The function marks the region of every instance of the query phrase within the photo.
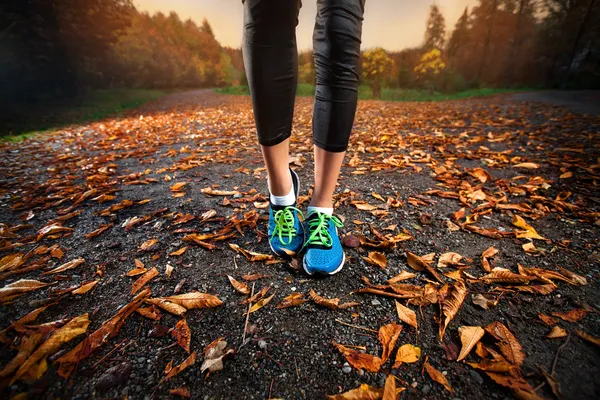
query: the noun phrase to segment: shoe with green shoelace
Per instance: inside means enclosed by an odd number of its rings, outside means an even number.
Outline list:
[[[304,228],[301,219],[303,216],[301,211],[293,205],[289,206],[278,206],[270,203],[268,226],[269,243],[272,250],[278,256],[289,259],[301,251],[304,243]],[[297,198],[299,193],[299,179],[296,173],[290,168],[294,190]]]
[[[306,250],[303,261],[303,267],[306,273],[310,275],[333,275],[341,270],[345,261],[345,256],[338,234],[337,228],[344,226],[338,217],[318,212],[313,212],[307,219],[305,223],[305,230],[307,239],[304,246]]]

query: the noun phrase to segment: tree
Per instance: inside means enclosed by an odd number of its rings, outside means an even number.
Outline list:
[[[447,50],[448,58],[451,59],[457,55],[459,51],[465,46],[468,40],[469,32],[469,20],[468,7],[466,7],[463,13],[457,22],[454,30],[448,43],[448,48]]]
[[[369,83],[372,89],[374,98],[381,98],[381,89],[383,80],[388,77],[394,66],[394,62],[382,48],[374,48],[376,49],[369,50],[364,53],[362,65],[362,72],[363,76]]]
[[[440,50],[444,49],[446,28],[444,17],[436,4],[433,4],[430,9],[430,13],[427,22],[423,48],[428,51],[434,48]]]
[[[201,25],[200,30],[205,33],[206,33],[214,38],[214,33],[211,26],[206,18],[204,18]]]
[[[423,55],[420,62],[413,70],[418,74],[419,79],[423,80],[431,91],[433,89],[434,85],[435,78],[446,68],[446,65],[442,59],[441,53],[439,49],[434,48],[428,52]]]

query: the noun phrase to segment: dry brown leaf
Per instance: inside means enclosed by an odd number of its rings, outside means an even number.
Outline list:
[[[184,187],[187,183],[188,182],[178,182],[171,186],[170,189],[173,192],[182,192]]]
[[[442,323],[440,319],[440,328],[439,333],[440,341],[443,341],[443,337],[446,329],[451,320],[453,319],[463,303],[467,293],[466,287],[463,281],[458,281],[449,287],[448,293],[440,304],[441,314],[445,317]]]
[[[415,277],[417,275],[416,274],[408,272],[409,271],[402,271],[401,273],[390,279],[387,282],[391,284],[410,279]]]
[[[443,281],[437,272],[432,266],[433,259],[436,254],[432,253],[420,257],[408,251],[407,252],[407,262],[410,267],[418,271],[422,271],[424,270],[428,272],[439,282],[443,283]]]
[[[151,268],[153,269],[149,270],[141,276],[132,284],[131,295],[135,294],[137,292],[152,279],[158,275],[160,274],[156,268]]]
[[[416,362],[420,359],[421,355],[421,349],[411,344],[405,344],[400,346],[398,350],[395,358],[395,362],[392,368],[396,369],[403,363],[412,363]]]
[[[181,388],[177,388],[169,390],[169,392],[170,394],[182,397],[189,398],[191,397],[191,395],[187,387],[183,387]]]
[[[140,275],[148,271],[147,270],[147,269],[143,267],[137,267],[133,269],[127,272],[127,273],[124,275],[129,277],[136,276]]]
[[[386,362],[390,355],[402,330],[402,326],[395,323],[391,323],[380,327],[378,334],[378,338],[383,348],[381,358],[381,362],[382,364]]]
[[[547,325],[553,325],[557,323],[558,321],[558,320],[547,315],[540,313],[539,312],[538,317]]]
[[[398,394],[396,390],[396,384],[394,375],[391,374],[387,376],[385,383],[383,396],[382,400],[397,400],[398,398]]]
[[[284,298],[281,303],[280,303],[275,307],[279,309],[297,306],[306,302],[310,300],[306,299],[305,300],[303,294],[299,293],[293,293]]]
[[[169,254],[171,256],[179,256],[183,254],[187,251],[188,247],[186,246],[183,247]]]
[[[417,329],[418,329],[418,325],[417,320],[416,313],[409,308],[401,304],[397,301],[395,301],[396,308],[399,319],[405,323]]]
[[[233,243],[229,243],[230,248],[231,248],[238,253],[241,254],[248,259],[248,261],[254,262],[261,261],[270,261],[275,259],[273,255],[269,254],[264,254],[251,251],[243,249],[239,246]]]
[[[143,243],[142,244],[139,248],[139,251],[148,251],[152,250],[154,246],[158,243],[158,239],[150,239]]]
[[[315,292],[311,289],[309,292],[309,297],[316,303],[327,308],[334,310],[344,309],[355,306],[360,304],[356,302],[351,302],[340,304],[339,305],[340,299],[336,298],[331,299],[327,299],[320,296]]]
[[[521,163],[513,165],[513,168],[536,169],[540,168],[540,165],[532,162],[524,162],[522,163]]]
[[[190,366],[195,363],[197,355],[197,353],[193,352],[182,363],[170,369],[170,370],[166,375],[161,381],[162,382],[166,381],[177,375]]]
[[[545,238],[541,237],[532,226],[529,225],[523,218],[514,213],[512,222],[514,226],[524,229],[523,231],[516,231],[515,234],[517,238],[527,238],[534,239],[545,240]]]
[[[50,335],[48,339],[39,346],[27,359],[16,372],[11,381],[11,385],[20,378],[31,368],[40,361],[55,353],[60,347],[64,343],[68,342],[76,337],[85,333],[90,322],[87,313],[74,318]]]
[[[237,291],[243,294],[250,294],[250,290],[247,285],[243,283],[238,281],[228,274],[227,276],[231,284],[234,288]]]
[[[96,331],[91,334],[70,351],[55,361],[60,364],[58,372],[63,378],[67,378],[71,373],[77,364],[82,360],[86,358],[96,349],[106,342],[107,340],[116,335],[128,316],[136,310],[150,295],[150,289],[146,288],[135,296],[130,303],[121,308],[113,317],[103,323]]]
[[[182,316],[186,313],[187,309],[180,305],[166,300],[162,298],[153,298],[146,300],[147,302],[157,306],[168,312],[177,316]]]
[[[480,339],[484,336],[485,332],[483,328],[479,326],[461,326],[458,331],[462,345],[460,353],[456,361],[460,361],[466,358],[474,346],[478,343]]]
[[[25,259],[25,255],[22,253],[15,253],[6,256],[0,259],[0,272],[13,270],[18,268],[24,263]]]
[[[10,299],[22,294],[52,285],[55,283],[46,283],[35,280],[21,279],[3,287],[4,288],[0,288],[0,301]]]
[[[454,266],[459,267],[465,266],[467,264],[461,263],[464,257],[458,253],[454,252],[448,252],[440,255],[437,266],[439,268],[445,268]]]
[[[571,284],[580,286],[587,285],[587,281],[585,277],[576,274],[561,267],[559,267],[560,272],[570,280],[569,283]]]
[[[554,312],[550,315],[563,319],[564,321],[571,322],[577,322],[584,318],[588,313],[588,311],[582,308],[580,309],[575,309],[565,312]]]
[[[16,370],[22,366],[25,361],[26,361],[42,340],[45,334],[40,333],[36,333],[28,337],[24,336],[18,348],[18,352],[16,356],[7,364],[4,367],[0,372],[0,378],[5,378],[9,376]]]
[[[94,287],[95,287],[99,280],[95,280],[87,283],[82,284],[80,287],[72,291],[72,295],[80,295],[84,294],[88,292]]]
[[[176,323],[175,328],[171,332],[172,336],[177,342],[179,346],[183,349],[189,354],[190,352],[191,336],[191,331],[185,319],[182,319]]]
[[[386,267],[387,262],[386,257],[384,254],[379,252],[373,251],[368,254],[368,257],[362,257],[366,262],[372,265],[377,266],[383,269],[387,268]]]
[[[438,383],[442,384],[445,388],[447,390],[452,394],[454,393],[453,390],[445,376],[439,371],[436,369],[426,360],[424,364],[425,369],[430,377],[435,381]]]
[[[177,304],[187,309],[208,308],[218,307],[224,303],[216,296],[199,292],[191,292],[189,293],[164,297],[163,299],[169,302]]]
[[[521,366],[526,355],[522,351],[522,347],[516,338],[504,324],[496,321],[485,327],[485,330],[499,341],[498,346],[503,354],[511,364],[517,367]]]
[[[351,366],[359,370],[365,369],[370,372],[378,372],[381,367],[383,363],[381,358],[368,354],[359,352],[332,341],[333,345],[342,353]]]
[[[268,297],[264,297],[250,307],[250,308],[244,315],[253,313],[257,311],[266,305],[272,300],[275,295],[276,294],[272,294],[272,295]]]
[[[554,326],[551,330],[546,337],[552,339],[566,337],[567,335],[567,331],[559,326]]]
[[[489,284],[494,283],[524,284],[537,278],[534,276],[525,276],[520,274],[516,274],[507,269],[498,267],[493,269],[490,273],[480,278],[484,282]]]
[[[583,339],[589,342],[598,346],[600,346],[600,338],[595,337],[587,333],[580,330],[576,330],[575,333]]]
[[[153,305],[154,306],[143,308],[137,308],[136,312],[146,318],[157,321],[161,319],[161,314],[159,310]]]
[[[381,400],[384,393],[384,388],[378,388],[372,387],[366,384],[362,384],[357,388],[340,394],[332,395],[327,396],[328,400]],[[397,394],[398,393],[405,389],[402,388],[401,390],[397,390]]]
[[[491,266],[489,260],[491,258],[498,254],[499,250],[495,249],[495,247],[491,246],[483,252],[481,257],[482,261],[482,265],[483,269],[487,272],[491,272]]]
[[[201,367],[201,373],[208,369],[209,373],[219,371],[223,369],[223,359],[228,355],[234,353],[234,349],[227,349],[227,342],[222,339],[224,338],[219,338],[214,341],[205,348],[204,351],[205,359]]]
[[[486,310],[490,307],[492,306],[496,306],[498,303],[499,299],[497,298],[490,298],[480,293],[479,293],[472,296],[472,302]]]
[[[41,275],[45,275],[54,274],[66,271],[74,268],[84,263],[86,261],[82,258],[77,258],[61,265],[49,271],[47,271],[41,274]]]
[[[233,196],[237,194],[240,194],[240,192],[236,191],[215,190],[209,187],[201,189],[202,194],[203,193],[212,196]]]

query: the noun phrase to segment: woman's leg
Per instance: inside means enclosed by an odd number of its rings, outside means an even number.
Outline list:
[[[298,59],[295,30],[301,0],[245,0],[244,20],[243,56],[249,86],[251,93],[258,138],[267,171],[270,201],[268,227],[269,243],[274,253],[286,258],[301,250],[304,242],[304,230],[295,206],[299,186],[298,177],[289,167],[289,138],[291,134],[297,78]]]
[[[291,133],[297,78],[297,48],[295,31],[300,3],[299,0],[245,0],[244,10],[243,55],[247,78],[251,94],[258,136],[269,179],[269,190],[273,196],[283,196],[289,194],[292,187],[292,181],[288,164],[289,140]]]
[[[346,260],[336,229],[342,225],[341,221],[333,215],[332,198],[351,132],[357,103],[361,34],[364,9],[364,0],[318,0],[317,18],[313,38],[313,45],[317,83],[313,116],[313,139],[315,147],[315,185],[307,219],[305,231],[307,232],[306,251],[303,261],[303,269],[310,274],[335,274],[341,270]]]
[[[333,196],[344,157],[353,123],[356,109],[359,78],[359,66],[364,0],[318,0],[318,12],[313,37],[313,42],[316,77],[316,89],[313,119],[313,139],[315,147],[315,186],[310,206],[322,208],[331,208]]]

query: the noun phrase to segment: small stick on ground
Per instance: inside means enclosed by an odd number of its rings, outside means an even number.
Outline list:
[[[246,317],[243,334],[242,341],[242,345],[241,343],[240,348],[246,344],[246,334],[249,320],[250,312],[249,312],[252,305],[251,301],[248,305],[248,311],[246,315]],[[254,281],[253,283],[251,293],[251,297],[254,295],[255,283]]]
[[[550,375],[554,377],[555,370],[559,355],[561,351],[568,343],[571,336],[570,332],[565,341],[557,350],[552,366],[552,368],[550,374]]]
[[[103,361],[120,347],[127,339],[125,339],[119,343],[110,351],[103,357],[98,361],[91,367],[93,369]]]
[[[294,355],[295,371],[296,369],[297,378],[300,379],[299,372],[297,364],[296,358]]]
[[[350,324],[342,321],[338,319],[335,319],[335,321],[343,325],[348,326],[353,328],[362,330],[370,332],[377,333],[377,332],[378,331],[367,328],[355,325]]]
[[[269,391],[269,400],[272,397],[272,395],[271,397],[274,381],[274,379],[272,379]]]

